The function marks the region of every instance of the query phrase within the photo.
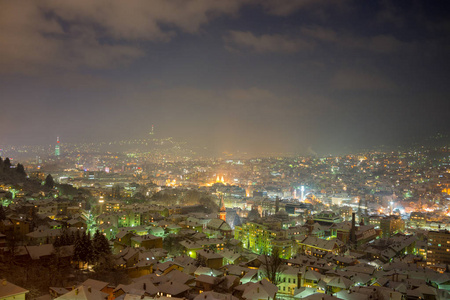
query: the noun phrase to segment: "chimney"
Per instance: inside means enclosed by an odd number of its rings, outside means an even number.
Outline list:
[[[356,244],[356,224],[355,226],[356,218],[356,213],[354,212],[352,212],[352,222],[350,234],[350,240],[352,244]]]
[[[2,285],[5,286],[7,285],[7,280],[5,279],[2,280]]]

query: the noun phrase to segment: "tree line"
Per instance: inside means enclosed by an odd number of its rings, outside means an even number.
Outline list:
[[[110,247],[109,242],[105,236],[97,230],[92,238],[90,233],[85,231],[70,234],[65,230],[62,235],[56,239],[53,245],[56,248],[63,246],[73,245],[74,249],[73,256],[73,260],[83,264],[95,264],[100,261],[100,258],[111,255],[111,251]]]
[[[11,175],[12,174],[16,174],[21,177],[26,177],[27,175],[25,171],[25,169],[23,165],[19,163],[13,169],[13,166],[9,158],[8,157],[3,160],[0,156],[0,173],[5,174]]]

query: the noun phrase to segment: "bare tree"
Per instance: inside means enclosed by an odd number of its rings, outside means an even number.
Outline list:
[[[280,282],[280,274],[285,268],[284,261],[280,256],[281,254],[279,248],[274,247],[271,254],[264,254],[260,257],[261,263],[260,269],[262,274],[271,282],[275,285],[278,285]]]

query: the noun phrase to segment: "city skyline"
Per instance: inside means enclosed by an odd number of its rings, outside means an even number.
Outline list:
[[[383,144],[396,145],[436,134],[448,133],[449,89],[445,79],[449,76],[448,4],[443,1],[430,4],[423,1],[395,3],[380,1],[286,1],[255,0],[218,2],[211,1],[161,2],[79,1],[1,2],[0,21],[0,86],[4,113],[2,119],[1,144],[53,144],[57,135],[73,143],[148,137],[153,123],[158,134],[188,141],[193,144],[206,147],[213,153],[236,150],[258,154],[262,152],[341,153],[349,148],[364,148]]]

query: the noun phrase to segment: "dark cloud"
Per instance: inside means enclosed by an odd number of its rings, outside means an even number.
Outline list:
[[[424,135],[446,127],[448,118],[443,117],[450,89],[446,80],[450,75],[448,4],[443,1],[432,5],[422,1],[404,2],[381,1],[271,0],[232,0],[222,1],[200,0],[80,0],[0,1],[0,88],[2,92],[2,104],[9,112],[0,121],[0,141],[40,141],[43,135],[53,142],[55,135],[61,135],[66,140],[99,139],[104,140],[146,135],[152,123],[162,135],[184,138],[222,150],[244,149],[256,152],[306,149],[337,151],[349,145],[362,146],[385,141],[388,131],[390,143],[403,136],[410,137],[419,131]],[[13,124],[15,115],[22,117],[20,124]]]
[[[127,1],[114,0],[110,1],[69,0],[62,1],[46,0],[42,1],[3,1],[0,13],[0,64],[2,72],[35,73],[41,69],[86,67],[93,68],[109,68],[128,63],[144,55],[143,49],[136,42],[140,40],[163,42],[169,41],[176,33],[176,29],[193,34],[199,31],[200,26],[208,22],[215,16],[223,14],[235,14],[242,5],[240,1],[146,1],[139,0]]]
[[[303,50],[313,50],[314,44],[299,38],[293,38],[285,35],[277,34],[266,34],[257,36],[250,32],[236,31],[231,31],[224,38],[227,46],[233,50],[240,49],[249,49],[259,53],[294,53]]]
[[[2,8],[0,12],[0,34],[2,38],[0,42],[0,70],[9,73],[20,73],[35,74],[40,71],[53,68],[60,69],[72,69],[84,66],[94,68],[108,68],[122,64],[142,56],[143,52],[138,48],[132,45],[128,45],[101,43],[93,31],[89,30],[82,26],[73,25],[68,31],[63,29],[62,25],[53,18],[47,18],[43,12],[45,8],[38,7],[44,2],[13,1],[15,2],[2,2]]]
[[[358,36],[347,33],[339,33],[332,29],[320,27],[306,27],[302,29],[302,33],[316,40],[335,44],[342,48],[362,50],[371,52],[384,53],[390,53],[399,51],[409,46],[407,43],[402,41],[391,35],[382,34],[371,36]]]
[[[317,12],[317,10],[321,10],[329,8],[332,9],[340,8],[344,8],[348,2],[347,0],[337,0],[333,1],[327,0],[271,0],[261,0],[259,1],[254,1],[261,5],[267,13],[272,14],[278,16],[287,16],[297,12],[300,10],[307,10]]]
[[[379,91],[391,90],[395,88],[395,84],[391,81],[384,77],[378,74],[370,73],[366,71],[360,71],[349,69],[345,70],[340,70],[336,72],[332,78],[331,82],[331,86],[336,89],[341,90],[353,90],[360,91],[364,90]]]

